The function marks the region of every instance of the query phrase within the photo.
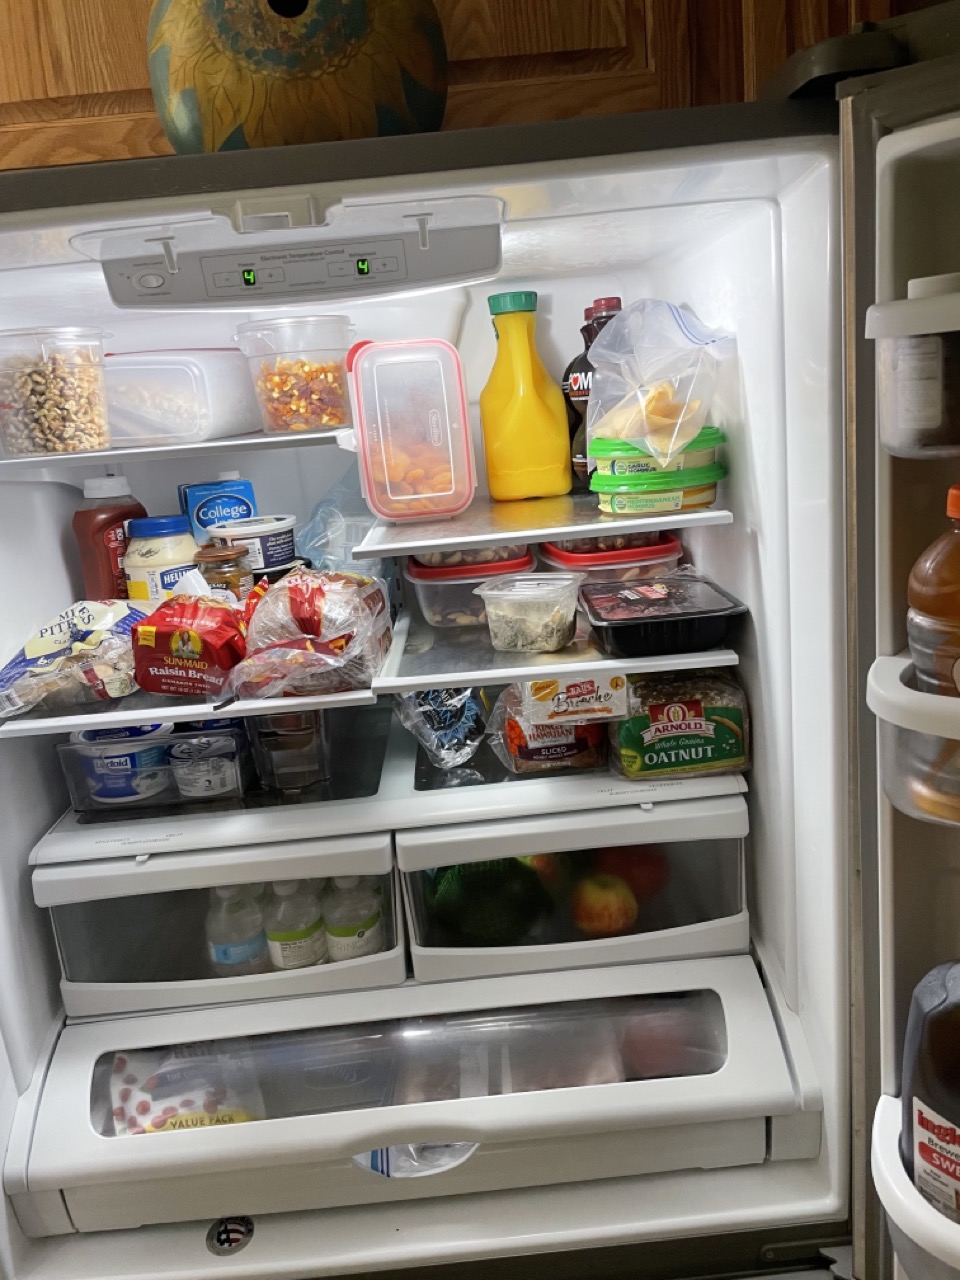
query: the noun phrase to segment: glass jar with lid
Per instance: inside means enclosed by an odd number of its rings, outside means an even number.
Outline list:
[[[210,594],[216,598],[232,603],[244,600],[252,591],[254,584],[253,572],[246,545],[240,544],[225,546],[208,544],[198,550],[194,559],[194,563],[204,578],[210,590]]]

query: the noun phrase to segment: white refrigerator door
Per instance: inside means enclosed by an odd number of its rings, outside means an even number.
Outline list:
[[[960,708],[955,699],[929,697],[908,687],[909,660],[898,656],[905,647],[906,583],[912,561],[942,530],[946,486],[960,477],[956,459],[917,461],[892,456],[879,444],[876,343],[865,335],[879,331],[866,309],[907,299],[907,279],[956,271],[959,264],[937,234],[943,218],[935,199],[922,197],[960,179],[960,58],[946,57],[840,85],[845,287],[845,401],[847,477],[847,575],[856,586],[848,616],[848,687],[851,704],[850,794],[861,798],[851,809],[851,927],[854,1259],[853,1276],[940,1280],[960,1278],[960,1230],[924,1201],[907,1177],[900,1156],[899,1065],[909,993],[924,971],[957,955],[956,898],[944,871],[955,857],[957,829],[921,821],[907,813],[903,735],[960,739]],[[903,332],[931,333],[923,324]],[[938,903],[922,915],[922,901]]]

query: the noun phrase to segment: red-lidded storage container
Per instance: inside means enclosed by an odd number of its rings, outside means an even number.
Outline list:
[[[462,368],[456,348],[439,339],[356,344],[348,355],[362,485],[366,500],[374,514],[393,521],[434,519],[455,516],[471,504],[476,485],[470,428]]]
[[[583,553],[565,551],[559,545],[547,542],[540,545],[540,556],[544,567],[549,570],[573,571],[585,574],[587,582],[612,581],[625,582],[658,576],[675,570],[683,554],[682,544],[675,535],[665,532],[659,535],[657,541],[651,545],[615,551],[594,551]]]
[[[421,609],[427,622],[437,627],[482,626],[486,624],[485,602],[474,593],[474,588],[485,581],[504,574],[532,572],[535,566],[534,556],[528,552],[515,559],[467,569],[461,567],[430,568],[409,557],[403,574],[414,586]]]

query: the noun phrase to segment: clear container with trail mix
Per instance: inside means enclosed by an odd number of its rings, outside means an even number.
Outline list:
[[[411,557],[407,561],[404,571],[405,578],[413,584],[425,620],[434,627],[483,626],[487,621],[486,609],[482,598],[475,593],[475,588],[497,575],[531,573],[535,566],[534,556],[527,551],[515,559],[485,566],[432,568]]]
[[[350,324],[346,316],[329,315],[256,321],[238,325],[236,340],[247,357],[266,433],[308,432],[338,429],[352,424],[346,378],[345,359],[349,344]]]
[[[91,328],[54,328],[0,331],[0,431],[7,454],[14,456],[79,453],[108,449],[111,444],[104,387],[102,330]]]
[[[496,546],[427,551],[419,550],[417,558],[421,564],[430,568],[484,568],[524,557],[528,550],[527,544],[505,544]],[[500,572],[508,572],[505,568]]]

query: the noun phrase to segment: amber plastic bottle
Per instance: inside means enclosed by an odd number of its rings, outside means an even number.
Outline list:
[[[132,496],[129,483],[124,476],[93,477],[84,481],[84,499],[73,516],[73,529],[81,557],[84,599],[126,599],[128,592],[123,570],[123,559],[126,543],[125,522],[132,518],[145,518],[148,513],[141,503]]]
[[[916,672],[917,687],[926,692],[960,697],[960,485],[952,485],[948,491],[946,509],[950,527],[922,553],[912,568],[909,579],[907,628],[910,649]]]

